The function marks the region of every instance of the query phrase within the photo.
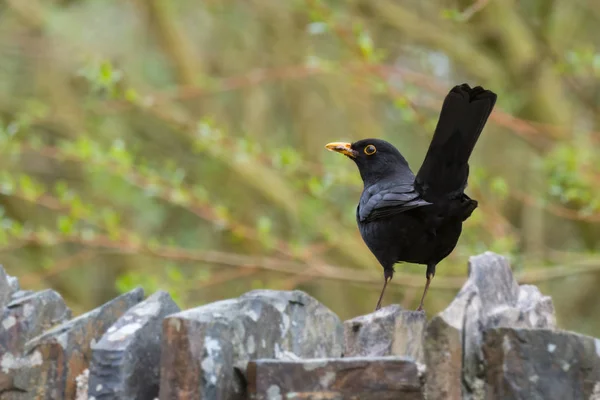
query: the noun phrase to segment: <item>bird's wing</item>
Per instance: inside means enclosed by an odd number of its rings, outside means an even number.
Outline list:
[[[361,222],[365,222],[387,217],[419,207],[432,204],[421,199],[412,184],[397,184],[393,185],[374,185],[364,190],[357,210],[357,219]]]

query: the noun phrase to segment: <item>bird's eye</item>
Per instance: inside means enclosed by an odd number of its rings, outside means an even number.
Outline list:
[[[376,147],[373,145],[369,145],[364,148],[364,150],[365,154],[370,155],[374,154],[376,151]]]

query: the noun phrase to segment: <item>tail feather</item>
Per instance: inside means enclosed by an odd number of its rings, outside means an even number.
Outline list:
[[[430,201],[462,193],[466,187],[469,170],[468,160],[495,104],[497,98],[496,94],[479,86],[472,88],[465,83],[454,87],[445,98],[434,135],[424,161],[415,179],[415,186],[417,190],[425,200]]]

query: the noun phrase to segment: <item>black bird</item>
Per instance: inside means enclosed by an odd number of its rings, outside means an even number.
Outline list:
[[[465,83],[454,87],[445,98],[435,132],[422,166],[415,177],[404,157],[392,144],[380,139],[365,139],[352,143],[333,142],[326,145],[326,149],[346,155],[356,163],[365,185],[355,214],[362,238],[384,269],[384,284],[375,310],[380,308],[385,289],[394,272],[394,265],[400,261],[427,265],[426,283],[418,310],[422,312],[424,299],[436,269],[436,265],[453,251],[461,234],[463,222],[469,217],[479,204],[464,193],[469,172],[468,160],[494,106],[497,98],[496,94],[479,86],[472,88]]]

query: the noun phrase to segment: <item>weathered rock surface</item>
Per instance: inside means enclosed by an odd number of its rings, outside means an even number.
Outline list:
[[[425,387],[426,393],[428,399],[450,399],[455,400],[461,398],[462,358],[462,330],[460,326],[456,326],[454,320],[450,319],[443,315],[438,315],[431,320],[426,329],[424,343],[424,351],[425,361],[427,368],[426,374],[427,378]]]
[[[0,372],[0,393],[9,393],[17,389],[14,384],[14,376],[19,367],[27,363],[29,359],[21,354],[27,341],[55,325],[68,320],[71,316],[71,312],[68,308],[59,294],[52,290],[45,290],[40,292],[18,298],[10,303],[3,309],[0,328],[0,364],[2,368]]]
[[[0,264],[0,309],[4,308],[11,300],[13,293],[19,290],[19,286],[17,278],[9,276]]]
[[[368,315],[360,316],[344,322],[344,356],[350,357],[357,356],[407,356],[423,364],[423,333],[427,321],[425,313],[403,309],[398,305],[390,305]]]
[[[162,330],[162,321],[167,315],[178,312],[179,308],[168,293],[160,291],[128,310],[115,324],[110,327],[98,343],[92,346],[92,359],[90,370],[88,395],[92,398],[99,400],[103,399],[140,400],[152,399],[158,396]]]
[[[251,361],[248,366],[248,386],[249,398],[254,400],[297,399],[333,399],[390,400],[394,399],[419,400],[424,398],[417,365],[411,359],[400,357],[352,357],[333,359],[317,359],[296,361],[262,360]]]
[[[35,293],[34,291],[28,290],[16,290],[12,295],[10,300],[12,300],[9,302],[13,302],[19,299],[24,297],[29,296]]]
[[[142,300],[143,290],[139,288],[120,296],[105,304],[89,312],[62,324],[29,341],[25,346],[26,360],[15,368],[14,385],[17,391],[21,391],[23,396],[14,398],[33,399],[60,399],[70,400],[74,399],[76,392],[76,377],[82,373],[88,366],[91,356],[91,345],[100,339],[109,327],[127,310]]]
[[[246,391],[245,376],[247,363],[250,359],[267,358],[285,358],[292,354],[301,358],[341,357],[343,342],[343,327],[338,317],[315,299],[300,291],[282,291],[258,290],[247,293],[236,299],[221,301],[172,315],[165,319],[163,325],[164,332],[161,365],[160,398],[164,400],[184,398],[227,399],[243,399]]]
[[[373,399],[477,399],[600,399],[600,340],[568,332],[554,330],[556,324],[552,300],[532,285],[519,286],[513,277],[508,261],[492,252],[470,258],[468,280],[449,307],[426,323],[424,314],[405,310],[396,305],[341,323],[338,317],[315,299],[302,292],[254,291],[239,297],[180,312],[168,294],[159,291],[141,303],[143,292],[139,288],[67,323],[70,313],[59,294],[50,290],[35,293],[20,289],[17,280],[8,276],[0,266],[0,299],[5,305],[0,311],[0,400],[64,399],[68,400],[135,399],[201,399]]]
[[[18,298],[7,305],[4,309],[2,315],[0,331],[0,355],[9,352],[17,353],[23,349],[27,341],[32,338],[39,335],[53,326],[64,322],[71,318],[71,312],[60,295],[56,292],[52,290],[46,290]]]
[[[88,394],[89,373],[89,369],[85,369],[80,375],[76,377],[76,393],[75,400],[90,400]]]
[[[514,278],[507,259],[491,252],[487,252],[479,256],[471,257],[469,264],[469,278],[457,296],[446,310],[433,318],[426,328],[424,346],[427,369],[427,379],[426,390],[429,398],[481,398],[483,389],[483,357],[481,351],[483,330],[504,326],[528,328],[555,328],[554,308],[550,298],[541,294],[537,288],[529,285],[519,286]]]
[[[483,353],[486,366],[485,373],[485,399],[541,400],[552,399],[600,399],[600,339],[567,332],[544,330],[498,328],[487,330],[484,334]]]

